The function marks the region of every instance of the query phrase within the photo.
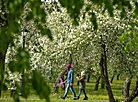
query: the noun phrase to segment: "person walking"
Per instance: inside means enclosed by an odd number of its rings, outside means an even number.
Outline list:
[[[65,93],[63,97],[59,97],[62,99],[65,99],[68,93],[69,89],[71,90],[74,96],[73,101],[76,96],[76,94],[73,87],[74,79],[74,73],[73,69],[70,64],[67,64],[66,66],[69,72],[68,73],[67,79],[63,82],[66,83],[67,81],[67,85]]]
[[[82,71],[81,74],[81,76],[75,78],[77,78],[79,82],[79,90],[80,88],[78,96],[74,98],[76,99],[74,100],[79,100],[81,93],[82,90],[85,96],[86,97],[82,100],[88,100],[88,98],[85,91],[85,85],[86,87],[85,83],[86,75],[85,76],[85,71]]]

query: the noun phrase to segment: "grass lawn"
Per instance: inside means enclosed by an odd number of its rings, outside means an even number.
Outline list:
[[[106,87],[105,89],[101,89],[101,85],[100,83],[99,86],[98,91],[94,91],[95,85],[96,80],[93,78],[91,78],[89,83],[86,83],[86,93],[88,97],[88,100],[85,101],[89,102],[87,101],[96,102],[109,102],[108,93],[107,95]],[[84,96],[83,92],[82,92],[79,100],[72,100],[73,96],[74,97],[70,90],[69,91],[69,92],[65,100],[62,100],[58,98],[62,96],[63,96],[65,92],[61,87],[61,85],[60,83],[59,89],[59,93],[53,95],[53,89],[54,83],[49,83],[50,88],[51,86],[51,91],[50,98],[51,102],[66,102],[64,101],[69,102],[73,101],[86,102],[84,101],[83,100]],[[115,77],[112,84],[111,85],[111,86],[115,100],[119,100],[116,102],[123,102],[125,100],[122,95],[122,90],[125,79],[121,78],[120,80],[116,80],[116,77]],[[39,99],[39,98],[35,93],[35,92],[31,90],[31,94],[29,96],[27,100],[21,97],[20,98],[21,102],[45,102],[44,98],[43,100]],[[0,100],[0,102],[11,102],[15,101],[10,97],[10,90],[9,90],[5,92],[2,92],[2,96]],[[79,91],[78,84],[77,86],[77,81],[75,78],[74,88],[77,95],[78,95]],[[136,79],[132,79],[131,85],[130,88],[130,96],[132,91],[131,91],[135,84]],[[138,97],[134,99],[133,102],[138,102],[138,101],[136,101],[138,98]],[[99,82],[101,83],[101,81]]]

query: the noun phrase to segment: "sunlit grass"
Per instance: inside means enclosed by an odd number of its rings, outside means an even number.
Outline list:
[[[96,80],[93,78],[92,77],[89,83],[86,83],[86,93],[88,97],[88,101],[96,102],[100,101],[99,102],[105,101],[109,102],[108,94],[107,93],[106,88],[102,89],[101,88],[101,82],[100,80],[98,91],[94,91],[95,85]],[[50,98],[51,102],[61,102],[68,101],[66,102],[74,101],[72,100],[74,96],[73,95],[71,91],[69,89],[69,92],[65,100],[58,99],[60,98],[60,97],[64,95],[65,92],[66,91],[61,88],[61,84],[60,83],[59,89],[59,93],[53,95],[53,87],[55,83],[54,82],[52,83],[47,84],[50,86],[51,90]],[[115,77],[112,84],[110,84],[112,89],[115,100],[117,100],[121,102],[122,102],[126,99],[123,98],[122,92],[123,86],[125,79],[116,80],[116,79]],[[31,89],[31,94],[29,95],[27,100],[21,97],[20,98],[21,102],[37,102],[35,101],[40,102],[45,102],[44,98],[42,101],[41,99],[40,101],[39,96],[36,95],[35,91],[32,91]],[[2,98],[3,98],[5,99],[0,99],[0,102],[10,102],[10,101],[12,102],[13,100],[10,96],[10,92],[9,90],[5,92],[2,92]],[[74,89],[76,93],[77,96],[79,92],[78,84],[77,86],[77,81],[75,78]],[[130,91],[130,95],[132,91],[131,91],[135,84],[136,79],[132,79],[131,86],[130,85],[130,90],[129,93]],[[77,101],[82,102],[80,101],[84,102],[86,101],[83,101],[84,95],[82,91],[80,98],[81,99]],[[136,102],[137,98],[133,101]],[[65,87],[67,85],[66,83]]]

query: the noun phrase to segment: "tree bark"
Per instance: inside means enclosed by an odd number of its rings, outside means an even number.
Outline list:
[[[1,96],[2,84],[4,77],[4,67],[5,57],[3,53],[2,54],[1,42],[0,44],[0,98]]]
[[[78,60],[75,58],[77,68],[76,66],[77,71],[78,69],[79,71],[78,66]],[[79,77],[80,75],[80,71],[79,73],[78,71],[76,75]],[[77,85],[79,85],[79,81],[77,81]]]
[[[7,51],[9,45],[12,40],[11,34],[7,34],[9,23],[11,17],[10,17],[3,19],[0,14],[0,23],[3,24],[0,29],[1,30],[1,28],[5,28],[4,31],[1,31],[3,33],[0,33],[0,96],[1,98],[1,94],[3,82],[4,77],[5,63],[5,58]],[[1,8],[3,12],[4,11],[7,9],[5,9],[4,0],[2,0],[1,4],[2,3],[1,7],[2,6]],[[1,42],[2,41],[4,42]]]
[[[96,78],[96,82],[95,89],[93,90],[97,91],[98,90],[99,82],[101,77],[99,76],[100,77]]]
[[[2,82],[0,80],[0,98],[1,96],[1,92]]]
[[[58,77],[55,83],[53,90],[53,94],[59,93],[58,92],[58,88],[59,88],[57,84],[58,81],[59,83],[60,78],[66,73],[67,69],[68,68],[64,68]],[[72,62],[72,56],[70,54],[69,60],[69,64],[73,63]]]
[[[123,102],[131,102],[135,99],[134,98],[138,96],[138,89],[137,91],[138,85],[138,76],[135,84],[136,85],[132,88],[132,92],[131,96],[130,96]]]
[[[96,80],[95,89],[93,90],[97,91],[98,89],[99,83],[101,76],[98,77],[98,79],[94,71],[92,69],[91,71],[92,75],[94,76]]]
[[[107,69],[107,60],[106,55],[105,44],[103,44],[101,45],[102,51],[100,63],[101,72],[105,83],[107,92],[109,97],[109,101],[111,102],[115,102],[115,99],[114,99],[112,91],[109,83]]]
[[[124,83],[122,92],[123,96],[123,98],[125,98],[129,97],[129,90],[131,82],[131,79],[133,78],[129,78],[127,77]]]
[[[120,74],[117,75],[117,80],[119,80],[119,78]]]
[[[132,89],[132,93],[135,93],[133,92],[137,91],[138,85],[138,75],[137,78],[135,85]]]
[[[110,80],[110,83],[112,83],[114,78],[114,74],[113,74]]]
[[[6,40],[6,35],[5,37],[5,41],[4,45],[2,45],[0,42],[0,96],[1,98],[1,94],[3,82],[4,77],[5,63],[5,58],[8,47],[10,43],[10,42],[7,38]],[[5,46],[5,47],[2,48],[2,46]]]
[[[101,89],[104,89],[104,81],[102,77],[101,85]]]
[[[89,83],[90,76],[89,72],[88,74],[87,83]]]

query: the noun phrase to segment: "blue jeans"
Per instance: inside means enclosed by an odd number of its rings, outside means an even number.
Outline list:
[[[78,97],[80,97],[81,93],[82,90],[84,91],[83,92],[85,96],[86,97],[87,97],[86,94],[85,90],[83,89],[81,89],[80,88]]]
[[[73,84],[71,87],[70,84],[68,84],[66,90],[66,91],[63,97],[66,98],[66,97],[68,93],[69,89],[69,87],[72,92],[75,98],[76,96],[76,94],[73,88]]]

